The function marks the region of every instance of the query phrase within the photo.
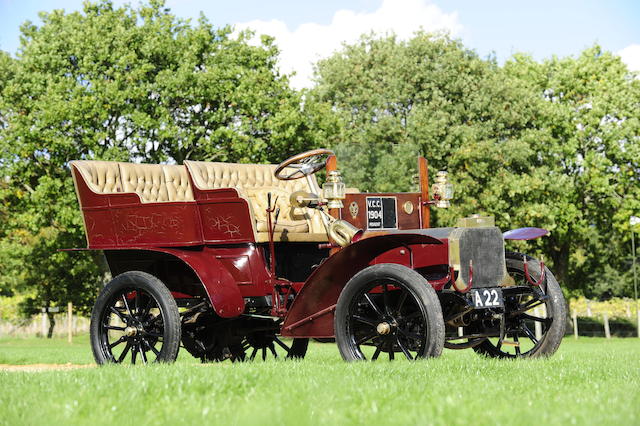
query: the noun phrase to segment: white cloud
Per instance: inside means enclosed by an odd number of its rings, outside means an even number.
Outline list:
[[[235,29],[240,30],[248,28],[255,30],[257,34],[267,34],[275,37],[276,43],[281,50],[280,61],[281,71],[287,73],[296,72],[291,81],[292,86],[297,88],[308,87],[312,85],[313,64],[319,59],[327,57],[340,48],[343,42],[351,43],[357,40],[361,34],[373,31],[382,34],[393,32],[401,39],[408,39],[416,31],[423,29],[427,31],[447,31],[454,35],[460,32],[462,28],[456,12],[448,14],[427,0],[384,0],[379,9],[369,13],[360,13],[349,10],[340,10],[335,13],[330,24],[324,25],[313,23],[306,23],[293,30],[289,29],[285,23],[279,20],[264,21],[258,20],[236,24]]]
[[[640,71],[640,44],[632,44],[617,52],[623,61],[631,71]]]

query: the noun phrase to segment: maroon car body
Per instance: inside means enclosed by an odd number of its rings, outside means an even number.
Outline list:
[[[315,207],[366,232],[341,248],[319,226],[324,226],[320,212],[301,213],[288,198],[296,191],[320,192],[315,180],[280,180],[273,178],[275,166],[193,162],[182,165],[153,165],[92,161],[75,161],[70,164],[84,220],[88,249],[103,251],[114,278],[137,270],[155,278],[169,290],[180,311],[182,344],[194,355],[204,360],[245,359],[277,354],[275,349],[282,345],[289,356],[301,355],[295,345],[308,338],[329,339],[336,337],[336,309],[345,286],[360,272],[375,265],[397,264],[417,272],[437,295],[442,311],[440,321],[447,330],[440,345],[453,348],[481,347],[497,337],[501,345],[509,339],[506,315],[510,290],[525,287],[529,302],[516,301],[517,306],[547,306],[545,315],[538,321],[545,336],[552,327],[549,318],[560,313],[549,307],[549,290],[539,291],[541,281],[549,281],[542,263],[504,253],[502,233],[483,233],[485,248],[469,243],[473,228],[429,228],[429,217],[434,201],[430,199],[426,160],[418,159],[420,191],[412,193],[364,193],[347,189],[342,208],[329,209],[321,202]],[[143,286],[120,286],[119,295],[104,296],[102,311],[94,308],[93,344],[97,362],[122,361],[131,353],[133,362],[153,354],[162,361],[165,348],[159,349],[169,338],[161,299]],[[500,287],[501,307],[474,306],[468,290]],[[381,353],[406,352],[410,345],[420,358],[420,343],[396,338],[397,342],[380,344],[374,359]],[[546,231],[528,228],[511,232],[506,238],[527,239],[541,237]],[[522,284],[514,285],[512,271],[506,272],[510,261],[523,263]],[[165,331],[148,332],[154,317],[161,318]],[[499,280],[495,280],[483,262],[496,262]],[[387,291],[387,284],[366,291],[375,298]],[[330,156],[325,164],[329,173],[337,168],[336,156]],[[402,284],[392,284],[391,297],[401,297]],[[541,338],[538,332],[528,353],[535,354]],[[385,338],[381,333],[365,344],[374,347]],[[489,319],[503,314],[502,325],[488,324]],[[452,260],[450,240],[455,233],[456,254]],[[122,356],[111,351],[121,343],[125,348]],[[395,330],[394,320],[376,321]],[[137,307],[146,296],[152,308]],[[294,338],[293,344],[283,344],[279,336]],[[499,357],[510,355],[497,347]],[[483,330],[476,324],[481,321],[487,322]],[[516,356],[525,352],[519,344]]]

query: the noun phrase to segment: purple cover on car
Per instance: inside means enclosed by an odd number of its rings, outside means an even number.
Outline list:
[[[506,240],[529,240],[541,237],[549,234],[549,231],[545,229],[533,227],[526,227],[507,231],[503,233],[503,238]]]

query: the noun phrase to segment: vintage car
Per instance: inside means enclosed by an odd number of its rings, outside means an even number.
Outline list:
[[[507,358],[549,356],[557,350],[565,331],[566,306],[558,282],[544,264],[525,255],[505,251],[505,239],[525,240],[544,236],[548,231],[536,228],[523,228],[501,233],[490,217],[474,216],[460,219],[454,228],[429,228],[430,207],[447,207],[453,193],[445,172],[439,172],[430,194],[426,159],[419,158],[419,193],[364,193],[344,187],[333,152],[322,148],[294,156],[277,165],[185,161],[183,165],[158,165],[82,160],[69,163],[83,216],[89,250],[102,250],[113,278],[101,291],[93,309],[90,329],[92,349],[97,363],[173,362],[181,346],[203,362],[305,357],[309,340],[335,341],[344,360],[439,357],[443,349],[472,348],[482,355]],[[325,170],[326,180],[320,188],[314,173]]]

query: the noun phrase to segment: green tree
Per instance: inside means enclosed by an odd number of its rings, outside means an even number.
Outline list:
[[[629,217],[640,211],[640,82],[617,56],[603,50],[597,45],[585,50],[576,58],[555,58],[539,63],[526,56],[517,55],[505,65],[505,71],[530,86],[535,93],[540,105],[536,126],[539,130],[536,153],[540,170],[530,171],[527,176],[539,175],[540,191],[528,190],[515,191],[517,201],[533,200],[536,214],[543,215],[553,231],[546,247],[561,275],[571,277],[569,284],[584,291],[587,296],[631,295],[630,250]]]
[[[627,248],[621,234],[628,229],[629,213],[640,210],[638,203],[638,130],[639,81],[631,75],[619,58],[596,47],[587,50],[578,58],[552,59],[541,64],[519,54],[501,68],[492,60],[483,60],[460,43],[445,36],[419,33],[409,41],[400,41],[393,37],[366,36],[317,65],[317,84],[313,99],[328,105],[340,122],[340,131],[329,138],[338,152],[348,184],[366,190],[412,190],[411,171],[415,170],[415,158],[419,153],[429,159],[431,172],[447,168],[458,190],[452,209],[436,211],[433,225],[452,226],[457,217],[477,213],[494,215],[501,229],[534,225],[552,230],[550,237],[514,246],[519,250],[543,253],[562,282],[569,287],[590,294],[603,295],[602,286],[596,282],[607,276],[615,279],[604,266],[615,265],[619,277],[624,276]]]
[[[59,10],[39,14],[43,25],[37,26],[28,22],[22,26],[21,46],[15,60],[2,51],[0,58],[0,160],[2,184],[0,191],[3,220],[0,249],[0,288],[18,290],[26,288],[35,290],[34,307],[70,301],[87,310],[102,276],[95,264],[98,255],[56,253],[57,248],[85,246],[83,228],[67,163],[74,159],[94,159],[180,163],[186,159],[255,162],[275,161],[316,144],[320,136],[301,101],[301,95],[290,89],[287,77],[278,72],[276,62],[278,51],[271,39],[263,36],[258,46],[248,43],[253,34],[246,31],[234,36],[230,27],[215,28],[202,16],[195,25],[172,15],[162,1],[152,1],[135,9],[128,5],[116,8],[109,0],[96,3],[85,3],[83,12],[65,13]]]

